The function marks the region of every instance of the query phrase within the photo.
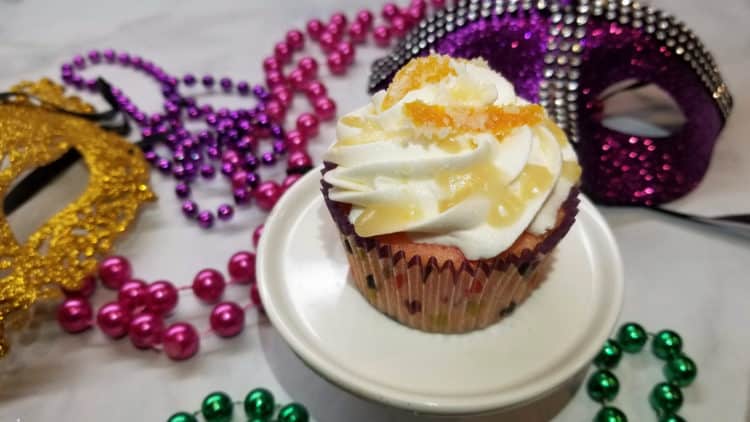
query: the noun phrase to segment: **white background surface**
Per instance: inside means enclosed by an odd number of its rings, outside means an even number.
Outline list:
[[[244,335],[229,342],[205,337],[200,356],[179,365],[156,353],[135,351],[127,342],[111,343],[95,332],[75,336],[62,335],[53,324],[45,327],[39,340],[0,365],[0,421],[162,421],[175,409],[196,409],[205,393],[222,388],[238,400],[253,386],[266,385],[284,402],[292,398],[306,404],[319,421],[393,421],[412,420],[402,413],[357,399],[320,379],[291,353],[271,326],[250,317]],[[111,47],[147,57],[174,74],[208,72],[253,82],[261,79],[261,61],[290,26],[301,27],[310,17],[327,17],[338,8],[352,13],[365,4],[381,5],[363,0],[187,1],[139,1],[117,2],[73,0],[63,1],[0,0],[0,85],[4,88],[20,80],[45,76],[57,78],[59,65],[76,53],[85,53],[88,49]],[[603,209],[622,250],[626,271],[626,298],[621,320],[637,320],[653,331],[667,326],[683,334],[687,351],[700,366],[697,384],[685,390],[686,403],[681,413],[688,421],[747,421],[750,396],[750,281],[747,274],[750,243],[638,210]],[[745,76],[750,64],[750,4],[744,0],[663,0],[653,2],[685,20],[714,52],[735,97],[736,108],[718,144],[709,173],[701,186],[687,197],[671,205],[676,209],[702,213],[750,212],[750,144],[747,140],[750,108],[750,80]],[[132,259],[138,276],[150,280],[163,277],[185,285],[201,267],[223,267],[230,253],[249,246],[252,228],[264,219],[257,211],[240,212],[229,226],[206,233],[183,222],[169,182],[157,174],[151,179],[162,200],[147,209],[118,250]],[[623,387],[617,403],[635,421],[655,420],[645,398],[661,374],[657,361],[646,354],[626,360],[618,371]],[[86,172],[78,167],[10,219],[21,239],[82,190]],[[325,79],[341,110],[348,110],[366,101],[365,81],[370,61],[382,53],[372,48],[358,50],[357,63],[345,79]],[[94,69],[124,89],[135,102],[151,112],[160,108],[160,94],[152,82],[130,72],[101,68]],[[555,420],[575,422],[590,420],[597,408],[581,390]],[[197,305],[186,294],[178,315],[205,329],[208,309]],[[201,197],[201,204],[215,206],[229,197],[220,189],[207,189]],[[333,136],[332,126],[327,125],[312,150],[317,158]],[[100,292],[96,302],[112,299],[112,292]],[[235,288],[229,293],[246,302],[245,293]]]

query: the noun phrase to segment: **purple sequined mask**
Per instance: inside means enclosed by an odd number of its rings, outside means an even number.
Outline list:
[[[387,57],[374,62],[369,88],[372,92],[386,87],[397,70],[413,57],[435,52],[463,58],[481,57],[513,83],[519,95],[531,101],[540,103],[565,131],[576,148],[583,168],[582,190],[599,203],[627,205],[653,205],[676,199],[693,189],[703,177],[707,169],[715,142],[732,107],[732,99],[712,57],[695,34],[682,23],[661,11],[630,0],[555,1],[463,0],[422,21]],[[627,79],[656,85],[672,96],[686,118],[685,124],[676,132],[666,137],[647,137],[623,133],[603,126],[601,122],[602,103],[599,96],[611,86]]]

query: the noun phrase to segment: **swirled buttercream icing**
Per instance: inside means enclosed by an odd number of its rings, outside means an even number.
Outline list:
[[[543,108],[517,97],[511,84],[481,60],[465,60],[433,55],[414,59],[399,71],[388,88],[373,95],[370,103],[338,120],[336,140],[323,159],[338,165],[323,176],[330,185],[329,199],[351,205],[349,218],[359,236],[367,237],[404,232],[415,242],[455,246],[469,259],[492,258],[508,248],[526,231],[539,236],[556,225],[559,208],[579,179],[580,171],[576,156],[565,135],[549,118]]]

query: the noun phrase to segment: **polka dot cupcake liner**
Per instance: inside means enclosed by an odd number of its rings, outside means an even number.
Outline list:
[[[352,250],[347,255],[355,285],[370,304],[383,313],[403,324],[421,331],[447,333],[461,333],[484,328],[511,314],[517,306],[524,302],[543,281],[554,258],[554,254],[540,254],[520,265],[513,264],[504,270],[495,269],[488,274],[484,272],[454,271],[446,266],[440,267],[430,258],[424,264],[420,258],[407,262],[402,255],[383,255],[374,249],[369,251],[357,246],[353,236],[341,236],[347,251]]]

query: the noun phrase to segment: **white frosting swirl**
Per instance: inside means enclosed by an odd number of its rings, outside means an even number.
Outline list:
[[[489,110],[515,112],[530,106],[516,95],[511,84],[480,61],[461,61],[438,56],[439,63],[446,64],[454,71],[422,81],[415,72],[398,74],[388,90],[376,93],[369,104],[343,117],[337,125],[337,141],[326,154],[325,160],[338,165],[324,175],[325,180],[333,186],[329,194],[331,199],[353,205],[349,217],[359,235],[368,236],[406,232],[413,241],[458,247],[468,259],[490,258],[509,248],[524,231],[540,235],[556,225],[558,210],[578,178],[580,170],[573,150],[562,133],[545,118],[532,125],[511,125],[506,132],[478,128],[488,127],[487,117],[467,116],[466,110]],[[446,121],[444,114],[423,116],[431,121],[425,123],[419,113],[424,111],[453,114],[453,126],[430,123]],[[424,67],[434,70],[435,62]]]

